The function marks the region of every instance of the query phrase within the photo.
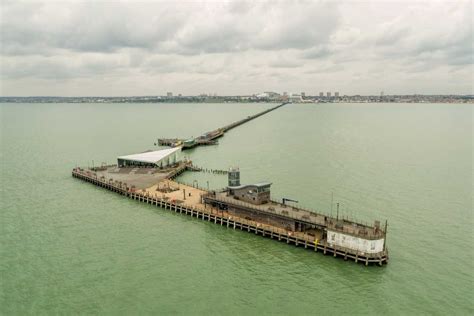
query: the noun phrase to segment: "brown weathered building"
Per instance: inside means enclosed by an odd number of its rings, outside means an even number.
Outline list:
[[[268,203],[270,200],[270,189],[271,183],[267,182],[260,183],[254,184],[236,186],[232,187],[228,187],[228,195],[233,197],[235,199],[240,200],[254,204],[258,205]]]

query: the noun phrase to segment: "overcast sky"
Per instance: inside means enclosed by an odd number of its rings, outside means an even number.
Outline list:
[[[38,1],[1,0],[0,36],[1,96],[56,95],[60,96],[115,95],[162,95],[169,91],[186,95],[215,92],[219,95],[252,94],[264,91],[317,93],[321,91],[338,91],[342,94],[414,94],[473,94],[473,5],[471,1],[245,1]]]

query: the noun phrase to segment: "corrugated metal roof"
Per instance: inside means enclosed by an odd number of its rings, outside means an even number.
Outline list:
[[[122,156],[118,157],[118,159],[135,161],[149,163],[157,163],[164,158],[173,154],[176,152],[181,150],[181,147],[174,147],[176,148],[162,149],[164,150],[153,151],[136,154]]]

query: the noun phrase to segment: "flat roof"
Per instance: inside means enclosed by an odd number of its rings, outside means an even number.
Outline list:
[[[152,151],[141,153],[129,155],[121,156],[117,157],[118,159],[135,161],[147,163],[156,163],[165,158],[176,152],[181,150],[181,147],[176,147],[172,148],[155,151]]]
[[[259,183],[252,184],[248,184],[237,186],[229,186],[230,189],[240,189],[253,186],[254,187],[264,187],[269,186],[273,183],[269,182],[261,182]]]

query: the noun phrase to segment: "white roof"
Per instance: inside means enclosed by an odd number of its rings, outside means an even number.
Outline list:
[[[172,148],[155,151],[153,151],[136,154],[122,156],[118,157],[118,159],[127,160],[131,160],[140,162],[151,163],[157,163],[164,158],[165,158],[176,152],[181,150],[181,147],[176,147]]]

